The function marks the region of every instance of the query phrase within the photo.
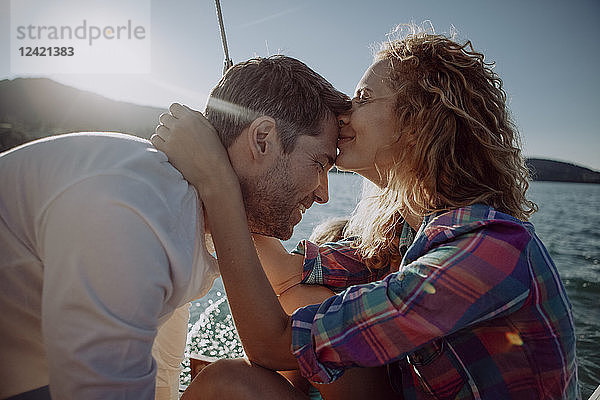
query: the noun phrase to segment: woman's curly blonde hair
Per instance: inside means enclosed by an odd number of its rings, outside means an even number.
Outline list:
[[[537,209],[537,205],[525,198],[530,178],[520,148],[520,138],[506,104],[506,95],[499,77],[492,69],[494,64],[486,62],[483,54],[475,51],[470,41],[460,44],[443,35],[427,32],[410,24],[411,32],[401,39],[384,42],[374,61],[387,60],[391,68],[390,85],[397,93],[395,111],[401,151],[392,170],[388,172],[386,188],[373,187],[365,192],[349,223],[347,235],[358,235],[357,246],[369,267],[376,268],[401,262],[397,243],[403,209],[418,216],[479,203],[486,204],[524,221]]]

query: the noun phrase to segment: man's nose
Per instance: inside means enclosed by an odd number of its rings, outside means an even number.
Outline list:
[[[322,204],[327,203],[329,199],[328,194],[328,173],[325,171],[320,178],[319,185],[315,191],[314,192],[315,198],[315,202]]]

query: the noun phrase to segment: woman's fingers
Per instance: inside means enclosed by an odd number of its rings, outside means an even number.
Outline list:
[[[172,114],[168,113],[163,113],[159,116],[159,120],[160,124],[168,126],[172,125],[175,121],[176,119]]]
[[[187,180],[193,183],[202,183],[204,187],[210,189],[209,183],[215,182],[215,186],[223,182],[223,176],[229,178],[234,176],[227,153],[215,130],[207,119],[200,113],[178,103],[174,103],[169,108],[169,113],[161,114],[159,118],[160,123],[155,129],[155,134],[149,139],[155,148],[166,154],[170,163],[182,173]]]
[[[157,134],[153,134],[150,138],[150,141],[154,147],[161,151],[163,150],[162,146],[164,146],[166,142],[165,141],[164,139]]]
[[[201,112],[192,109],[184,105],[177,103],[173,103],[169,108],[169,113],[160,114],[159,121],[168,128],[173,128],[177,123],[186,124],[197,124],[199,123],[210,131],[216,134],[216,131],[212,125]]]
[[[169,136],[169,130],[164,124],[160,124],[155,127],[155,133],[150,137],[150,141],[158,150],[165,151],[166,141]]]
[[[193,114],[199,115],[200,116],[204,118],[204,114],[199,111],[193,109],[185,105],[180,105],[183,107],[189,112]]]
[[[162,138],[164,140],[166,140],[168,137],[170,133],[170,129],[165,126],[166,125],[160,124],[155,128],[155,134],[156,134]]]
[[[169,107],[169,111],[172,116],[176,118],[180,118],[184,116],[186,114],[191,112],[192,110],[178,103],[174,103]]]

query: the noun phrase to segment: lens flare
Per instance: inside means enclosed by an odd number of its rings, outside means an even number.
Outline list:
[[[435,294],[436,292],[436,291],[435,287],[431,284],[427,282],[426,281],[423,285],[423,289],[426,293],[431,294]]]
[[[256,114],[256,113],[249,109],[243,106],[215,97],[211,96],[208,101],[208,105],[207,106],[215,109],[221,112],[232,115],[239,118],[248,118]]]
[[[507,332],[506,335],[506,337],[509,343],[513,344],[511,345],[522,346],[524,342],[523,341],[518,333],[514,332]]]

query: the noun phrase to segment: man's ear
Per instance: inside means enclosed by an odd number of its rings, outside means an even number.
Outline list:
[[[261,116],[253,121],[249,127],[247,136],[249,149],[253,157],[258,160],[273,153],[278,147],[278,143],[276,124],[275,120],[268,116]]]

